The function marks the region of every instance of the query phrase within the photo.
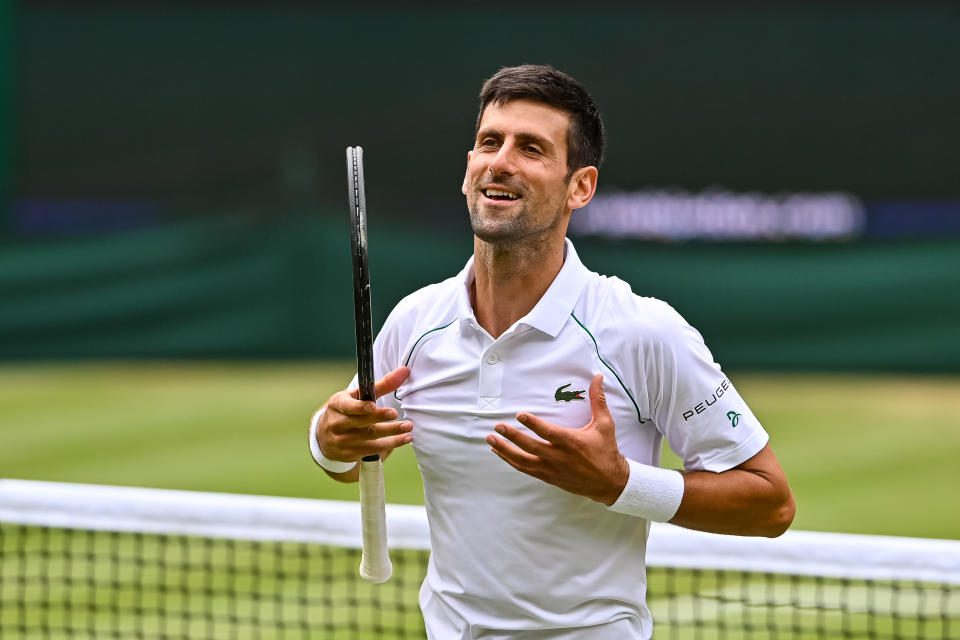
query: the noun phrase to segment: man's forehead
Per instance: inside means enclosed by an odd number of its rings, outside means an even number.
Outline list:
[[[491,103],[486,106],[480,119],[479,130],[491,127],[500,128],[504,126],[521,129],[526,133],[534,133],[541,136],[556,137],[558,143],[564,143],[570,120],[569,116],[565,111],[544,103],[529,99],[514,99],[499,103]]]

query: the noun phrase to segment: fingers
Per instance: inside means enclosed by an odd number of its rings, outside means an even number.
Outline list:
[[[589,396],[592,415],[595,421],[599,417],[611,417],[603,388],[603,374],[596,374],[592,380],[589,389]]]
[[[499,422],[494,429],[503,438],[497,438],[491,434],[485,440],[496,450],[513,455],[519,458],[529,454],[533,456],[543,455],[549,443],[529,435],[516,428]]]
[[[544,479],[542,472],[538,468],[536,459],[528,460],[529,459],[518,458],[495,447],[491,449],[497,456],[507,464],[516,470],[539,479]]]
[[[511,466],[520,471],[528,473],[537,466],[540,461],[539,457],[528,452],[502,438],[498,438],[491,434],[486,437],[486,441],[494,453]],[[501,429],[507,425],[496,425],[495,430],[506,438],[514,438],[517,434],[524,435],[515,429],[508,435],[508,429]],[[530,441],[529,436],[524,436]]]
[[[387,422],[370,425],[366,430],[366,434],[372,439],[379,439],[392,436],[409,434],[413,426],[412,422],[408,421],[397,421],[393,422]]]
[[[409,421],[401,421],[371,425],[366,434],[373,437],[356,447],[361,456],[376,454],[384,455],[396,448],[412,442],[413,437],[411,433],[414,425]]]
[[[404,434],[387,438],[382,438],[375,440],[367,440],[354,446],[340,448],[338,456],[345,461],[355,461],[367,456],[376,454],[385,457],[394,450],[411,442],[413,437],[408,434]]]
[[[493,428],[503,438],[498,438],[491,434],[486,437],[486,441],[494,453],[511,466],[518,470],[543,480],[544,463],[551,458],[556,445],[548,440],[535,437],[506,423],[499,423]],[[557,435],[557,431],[562,429],[530,414],[520,413],[516,418],[537,434],[545,436],[549,434]]]
[[[384,413],[388,409],[377,409],[376,403],[371,400],[358,400],[359,389],[355,388],[342,394],[336,394],[327,406],[347,416],[375,416],[380,420],[390,420],[396,418],[396,411],[391,416]],[[375,396],[378,398],[394,391],[406,381],[410,374],[409,368],[402,366],[388,373],[375,383]]]
[[[363,401],[356,398],[356,389],[349,392],[340,392],[332,396],[328,404],[328,409],[346,416],[366,419],[362,426],[374,422],[379,422],[396,419],[397,415],[396,410],[386,407],[378,407],[374,401]]]
[[[548,422],[532,414],[525,412],[521,412],[516,415],[517,420],[531,431],[544,440],[556,443],[565,441],[568,430]]]
[[[413,426],[409,421],[375,425],[377,437],[356,445],[351,449],[360,457],[375,454],[383,456],[395,449],[412,442],[413,437],[410,432]]]
[[[382,396],[395,391],[406,381],[410,374],[409,368],[405,366],[401,366],[385,375],[375,383],[375,396],[378,398]]]
[[[325,456],[332,459],[347,461],[355,460],[367,455],[378,454],[382,456],[396,448],[411,443],[413,437],[411,433],[414,425],[409,421],[397,421],[369,425],[365,428],[336,432],[332,431],[325,435],[321,443],[321,449]]]
[[[615,423],[608,407],[603,388],[603,376],[599,373],[591,380],[589,391],[591,418],[589,423],[579,428],[568,428],[553,424],[528,412],[520,412],[515,417],[526,429],[502,423],[495,424],[496,435],[487,436],[486,441],[496,455],[516,470],[572,493],[610,504],[609,495],[617,496],[623,487],[622,468],[625,463],[617,445]]]
[[[382,456],[396,448],[412,441],[411,431],[414,425],[409,421],[396,421],[398,414],[395,408],[377,406],[375,401],[358,399],[358,389],[336,393],[329,400],[317,427],[317,441],[323,454],[332,460],[351,461],[367,455],[378,454]],[[376,393],[378,397],[394,391],[408,378],[410,373],[408,367],[399,367],[381,378],[376,384]]]
[[[591,425],[607,439],[615,438],[615,423],[608,406],[603,388],[603,378],[602,374],[597,374],[591,382],[589,393],[592,417]]]
[[[497,454],[508,459],[515,460],[519,463],[521,462],[529,464],[535,463],[539,459],[536,455],[531,454],[501,438],[497,438],[492,435],[487,435],[486,441]]]

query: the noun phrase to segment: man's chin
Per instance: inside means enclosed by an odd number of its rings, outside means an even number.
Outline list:
[[[489,212],[479,208],[475,208],[470,211],[470,221],[473,232],[476,237],[487,242],[508,242],[523,235],[519,222],[523,212],[513,215],[503,215],[507,212],[499,211]]]
[[[482,241],[492,244],[510,244],[517,241],[523,235],[513,226],[488,225],[472,225],[474,236]]]

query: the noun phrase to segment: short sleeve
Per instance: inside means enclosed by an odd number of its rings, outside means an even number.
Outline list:
[[[669,306],[664,304],[665,309],[654,344],[647,344],[648,374],[656,375],[655,396],[650,399],[656,425],[665,436],[671,448],[683,460],[685,470],[725,471],[742,463],[760,451],[768,441],[768,435],[729,379],[713,359],[700,334]]]

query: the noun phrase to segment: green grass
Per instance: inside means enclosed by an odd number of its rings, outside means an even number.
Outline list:
[[[306,446],[306,424],[313,410],[353,375],[351,363],[195,363],[135,362],[52,365],[8,365],[0,368],[0,477],[355,500],[357,487],[332,482],[311,462]],[[790,480],[798,502],[797,529],[951,538],[960,536],[960,514],[953,494],[960,485],[960,378],[873,375],[779,374],[733,374],[732,379],[772,436],[772,444]],[[422,489],[410,447],[397,451],[386,464],[388,501],[402,503],[422,503]],[[666,453],[667,464],[678,464]]]

